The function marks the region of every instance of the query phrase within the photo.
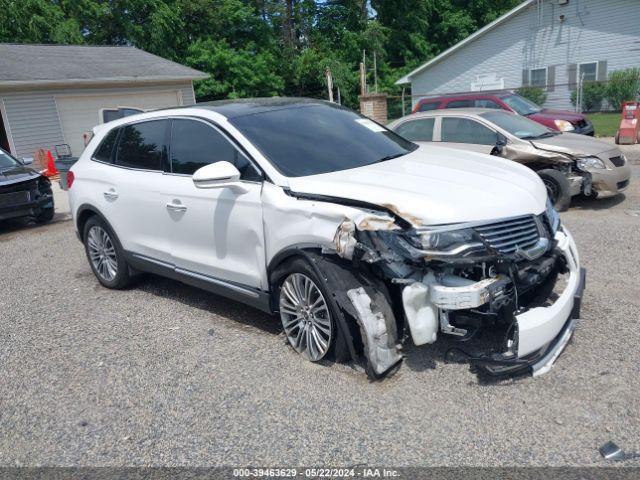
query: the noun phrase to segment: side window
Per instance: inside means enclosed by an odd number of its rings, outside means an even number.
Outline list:
[[[473,120],[462,118],[449,117],[442,119],[442,129],[441,136],[443,142],[462,143],[490,145],[495,145],[497,137],[495,132]]]
[[[117,149],[116,160],[117,165],[134,168],[149,170],[162,170],[164,153],[166,149],[165,144],[166,130],[168,123],[166,120],[157,120],[153,121],[143,122],[122,127],[122,131]]]
[[[108,163],[112,163],[113,159],[113,152],[119,130],[120,129],[116,128],[109,132],[103,139],[101,143],[95,151],[93,155],[94,159],[99,161]]]
[[[477,108],[500,109],[502,108],[498,103],[493,100],[489,99],[478,99],[474,101],[474,106]]]
[[[427,118],[411,121],[409,121],[402,124],[396,129],[396,133],[411,141],[416,141],[431,142],[433,138],[433,133],[435,118]]]
[[[430,102],[421,104],[418,110],[419,112],[434,110],[438,109],[440,102],[438,101],[434,102]]]
[[[197,170],[202,167],[218,161],[227,161],[235,165],[239,171],[242,180],[261,181],[261,175],[246,157],[231,144],[229,140],[211,126],[199,121],[182,119],[172,120],[171,145],[171,171],[175,173],[191,175]]]
[[[446,108],[468,108],[472,107],[472,100],[454,100],[449,102],[446,106]]]

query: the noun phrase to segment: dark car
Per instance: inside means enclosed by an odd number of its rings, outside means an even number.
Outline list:
[[[0,148],[0,221],[20,217],[33,217],[37,223],[44,223],[50,221],[54,215],[54,201],[50,180],[18,160]]]
[[[441,109],[460,108],[489,108],[506,110],[524,116],[553,130],[594,136],[594,130],[593,125],[584,115],[569,111],[545,109],[514,92],[488,93],[483,93],[441,97],[433,97],[421,99],[414,108],[412,113]]]

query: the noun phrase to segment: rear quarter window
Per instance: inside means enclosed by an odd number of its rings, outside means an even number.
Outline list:
[[[93,154],[93,159],[102,162],[109,163],[113,163],[113,154],[114,148],[119,130],[118,128],[112,130],[105,136],[100,144]]]

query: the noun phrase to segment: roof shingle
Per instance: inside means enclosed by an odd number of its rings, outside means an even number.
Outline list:
[[[132,80],[139,81],[143,80],[156,81],[181,79],[188,80],[207,78],[207,74],[129,46],[89,46],[22,44],[0,44],[0,84],[29,84],[79,82],[119,82]]]

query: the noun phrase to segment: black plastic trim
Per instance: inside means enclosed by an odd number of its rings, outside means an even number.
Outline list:
[[[271,294],[255,288],[223,280],[197,272],[179,268],[172,264],[125,250],[125,259],[134,269],[155,274],[176,280],[181,282],[207,291],[251,306],[267,313],[273,313],[271,309]]]

